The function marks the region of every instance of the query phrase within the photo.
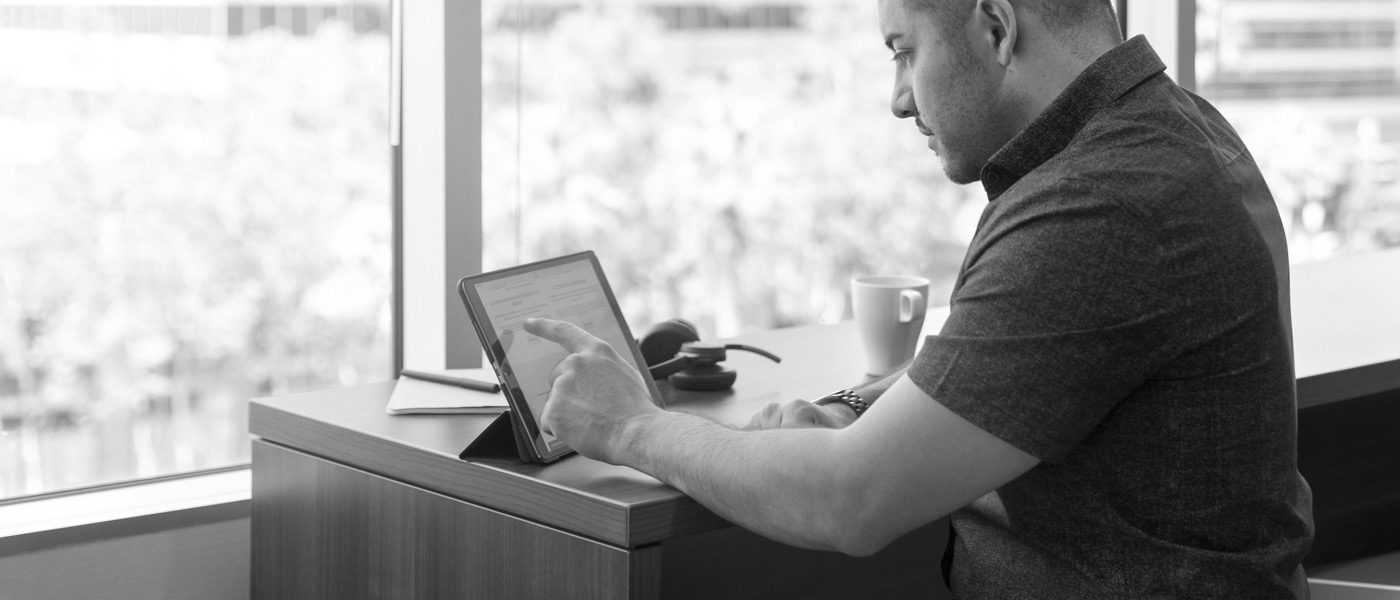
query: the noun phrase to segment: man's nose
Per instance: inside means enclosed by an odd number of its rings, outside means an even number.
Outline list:
[[[913,100],[912,93],[907,85],[901,85],[897,84],[893,91],[891,101],[891,112],[899,119],[914,117],[918,115],[917,108]]]

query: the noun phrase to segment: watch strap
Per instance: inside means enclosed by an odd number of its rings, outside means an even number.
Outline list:
[[[846,389],[833,392],[825,396],[814,401],[814,405],[821,406],[838,402],[845,404],[850,407],[858,417],[869,408],[870,404],[852,390]]]

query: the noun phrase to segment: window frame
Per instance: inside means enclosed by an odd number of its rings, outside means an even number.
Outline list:
[[[183,473],[9,499],[0,503],[0,523],[12,524],[0,528],[0,558],[39,551],[71,544],[82,544],[247,518],[251,512],[251,467],[246,464]]]
[[[394,183],[396,202],[395,237],[396,241],[395,306],[395,366],[419,369],[480,367],[481,349],[455,288],[460,278],[482,272],[482,83],[481,8],[479,2],[455,2],[448,0],[395,0],[390,13],[401,18],[394,26],[397,72],[401,73],[399,110],[391,130],[403,134],[394,148],[403,166]]]
[[[1167,74],[1183,88],[1194,91],[1197,87],[1195,67],[1196,51],[1196,0],[1163,1],[1159,0],[1116,0],[1115,4],[1120,13],[1120,23],[1125,27],[1125,38],[1141,34],[1147,37],[1167,67]]]

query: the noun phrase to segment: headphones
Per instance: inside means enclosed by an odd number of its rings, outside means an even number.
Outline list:
[[[737,371],[718,364],[727,358],[727,350],[742,350],[758,354],[776,362],[782,361],[779,357],[762,349],[741,344],[701,343],[698,328],[693,324],[683,319],[673,319],[653,325],[638,343],[641,352],[653,379],[667,378],[673,387],[683,390],[700,391],[721,391],[731,388],[737,377]]]

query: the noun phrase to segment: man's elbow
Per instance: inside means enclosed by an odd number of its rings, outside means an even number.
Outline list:
[[[827,549],[856,557],[865,557],[877,554],[901,535],[892,530],[888,521],[881,521],[847,512],[839,523],[827,528],[824,536]]]
[[[861,491],[870,489],[862,486],[854,486],[837,495],[840,499],[828,505],[835,509],[825,518],[824,536],[831,550],[858,557],[870,556],[879,552],[899,537],[900,533],[895,530],[895,520],[889,512],[879,508],[880,503]]]
[[[833,548],[838,552],[855,557],[866,557],[874,555],[885,548],[892,540],[879,536],[871,535],[866,532],[854,532],[834,541]]]

